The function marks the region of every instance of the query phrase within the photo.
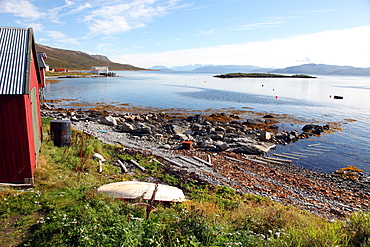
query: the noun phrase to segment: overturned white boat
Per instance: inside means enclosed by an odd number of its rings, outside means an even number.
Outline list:
[[[123,182],[119,182],[107,184],[102,186],[98,188],[98,192],[110,195],[114,198],[127,199],[134,199],[141,198],[144,200],[151,200],[156,184],[152,183],[133,181],[125,181]],[[185,197],[183,191],[175,187],[161,184],[158,184],[158,188],[156,192],[154,200],[156,201],[175,202],[181,202],[185,201]]]

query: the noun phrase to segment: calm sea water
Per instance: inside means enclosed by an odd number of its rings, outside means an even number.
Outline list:
[[[219,79],[210,74],[194,73],[134,72],[117,72],[122,77],[94,78],[79,78],[61,79],[54,83],[48,84],[45,91],[46,99],[72,99],[76,102],[85,103],[109,103],[120,104],[127,103],[134,106],[164,108],[185,108],[189,110],[202,110],[210,108],[220,109],[233,107],[237,109],[250,108],[255,111],[268,112],[282,114],[291,114],[297,117],[303,117],[317,123],[332,121],[332,122],[343,121],[343,131],[335,134],[325,134],[319,137],[302,140],[292,144],[277,147],[272,153],[295,152],[309,154],[294,163],[304,167],[328,172],[332,172],[347,165],[354,165],[364,170],[366,175],[370,173],[370,77],[328,76],[320,76],[314,79],[284,78],[249,78]],[[343,100],[332,99],[334,95],[344,96]],[[299,129],[303,126],[296,125],[284,127]],[[357,121],[349,121],[345,119],[352,119]]]

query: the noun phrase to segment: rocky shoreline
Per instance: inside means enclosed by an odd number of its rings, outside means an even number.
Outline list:
[[[284,144],[314,135],[318,135],[326,131],[330,131],[330,125],[305,124],[301,131],[279,131],[277,119],[272,115],[265,115],[260,118],[241,119],[238,115],[229,115],[222,113],[214,113],[206,116],[200,114],[184,116],[176,116],[162,112],[149,112],[141,114],[134,114],[130,113],[109,115],[103,112],[87,111],[60,110],[48,108],[42,110],[42,117],[50,117],[54,119],[67,119],[71,121],[74,128],[96,137],[106,143],[123,145],[128,152],[136,152],[153,157],[162,164],[167,172],[175,175],[185,182],[189,180],[194,180],[201,184],[226,185],[231,187],[242,193],[248,193],[264,196],[286,205],[292,205],[330,219],[343,217],[348,213],[359,210],[368,211],[370,203],[370,184],[364,179],[354,181],[345,179],[328,174],[315,172],[289,164],[279,164],[267,162],[260,162],[254,158],[264,154],[276,145]]]

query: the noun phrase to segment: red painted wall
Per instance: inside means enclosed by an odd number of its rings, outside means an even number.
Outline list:
[[[24,178],[33,178],[34,170],[37,164],[37,157],[35,147],[35,136],[41,139],[41,118],[38,86],[39,82],[37,75],[36,69],[37,58],[33,56],[29,72],[29,92],[34,88],[36,89],[36,99],[37,109],[36,114],[32,112],[32,105],[30,95],[0,95],[0,182],[24,182]],[[36,117],[36,123],[39,123],[36,129],[37,133],[34,132],[35,128],[34,127],[33,117]]]
[[[28,95],[21,95],[11,96],[5,95],[7,96],[0,96],[0,112],[1,116],[0,127],[1,134],[0,135],[0,182],[20,182],[24,180],[24,178],[32,178],[32,168],[33,163],[31,159],[33,156],[30,152],[31,149],[27,124],[28,122],[26,118],[25,99]]]

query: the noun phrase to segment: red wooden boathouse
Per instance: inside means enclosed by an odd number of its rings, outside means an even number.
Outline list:
[[[15,183],[22,182],[29,183],[33,183],[33,176],[36,165],[41,143],[40,89],[44,86],[44,77],[39,65],[38,56],[35,46],[35,42],[32,28],[18,28],[0,27],[0,182]]]

